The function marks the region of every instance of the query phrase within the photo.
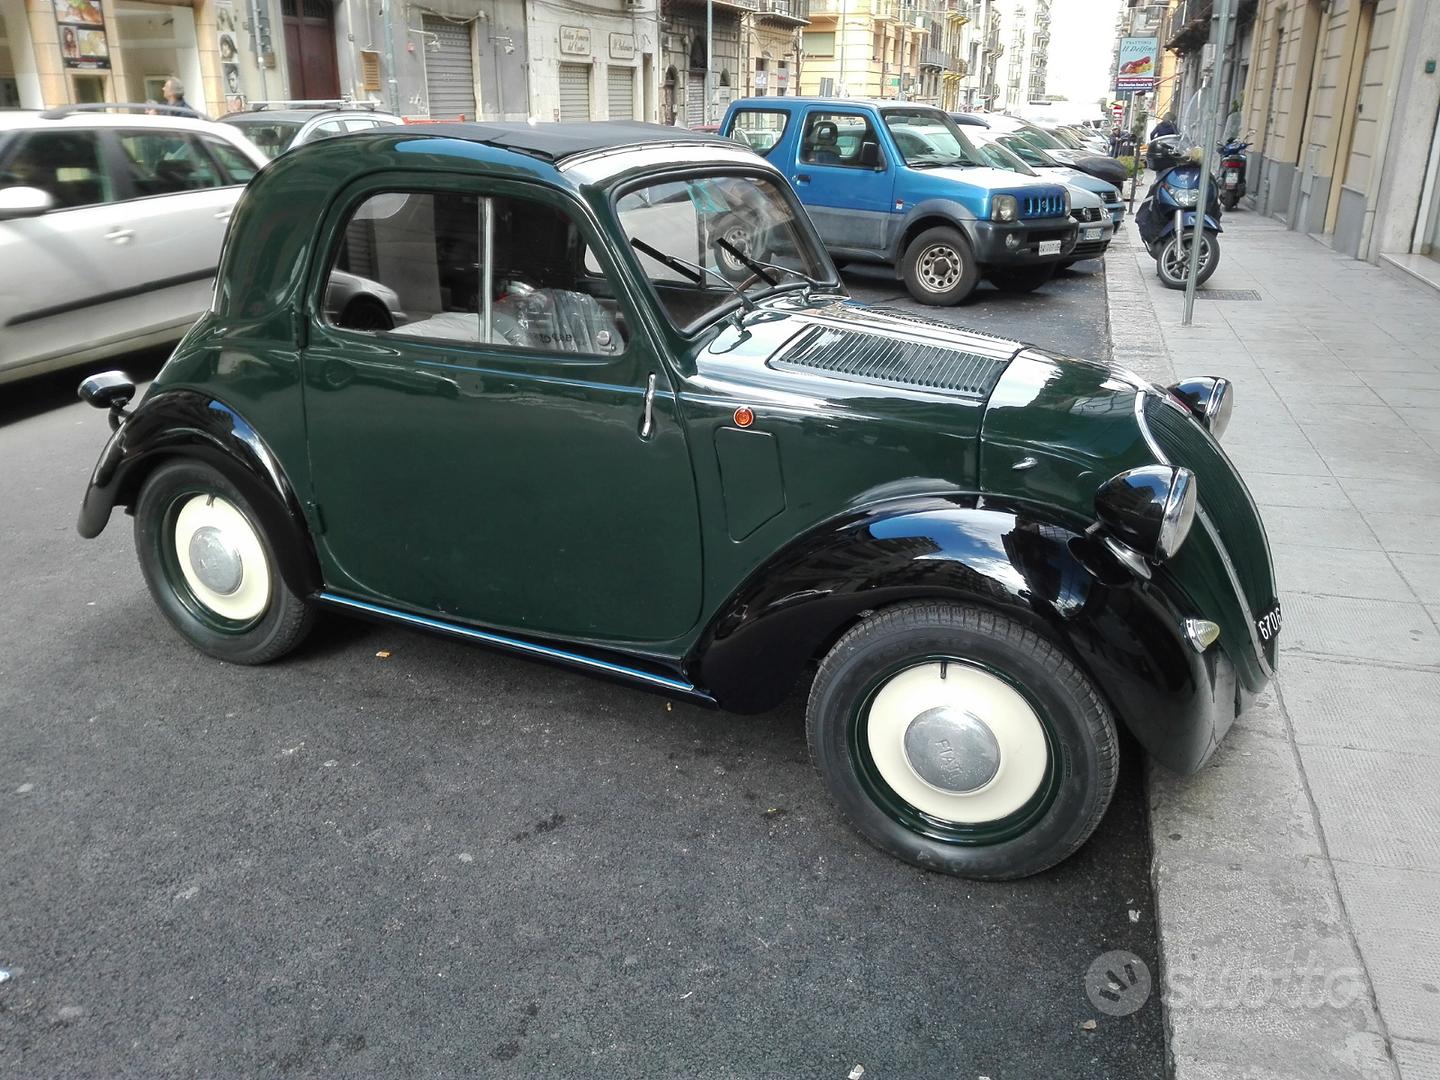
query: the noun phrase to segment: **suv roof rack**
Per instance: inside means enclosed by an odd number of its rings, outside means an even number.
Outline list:
[[[40,119],[60,119],[76,113],[116,111],[124,111],[170,115],[193,119],[207,119],[204,115],[191,108],[148,102],[139,103],[104,102],[64,105],[41,112]]]
[[[246,111],[255,112],[285,109],[307,109],[320,110],[329,109],[340,110],[353,109],[369,111],[377,111],[383,103],[371,100],[360,100],[347,98],[332,100],[265,100],[248,102]]]

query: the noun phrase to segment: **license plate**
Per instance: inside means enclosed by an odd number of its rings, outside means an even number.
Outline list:
[[[1231,169],[1226,171],[1226,184],[1233,186],[1238,182],[1239,176],[1238,170]]]
[[[1060,254],[1062,243],[1058,240],[1040,241],[1038,247],[1038,254],[1041,256]]]
[[[1282,617],[1280,605],[1278,600],[1269,612],[1256,619],[1256,628],[1262,642],[1269,643],[1279,634],[1282,624]]]
[[[1082,240],[1089,241],[1100,240],[1102,236],[1102,229],[1098,227],[1083,229]]]

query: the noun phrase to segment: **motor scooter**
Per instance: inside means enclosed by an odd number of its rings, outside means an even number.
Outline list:
[[[1194,238],[1201,169],[1197,154],[1189,149],[1181,150],[1179,135],[1151,139],[1147,151],[1147,165],[1156,172],[1156,179],[1135,215],[1137,230],[1150,255],[1156,260],[1157,274],[1167,288],[1184,289],[1188,275],[1191,248]],[[1208,196],[1203,218],[1197,283],[1204,283],[1214,272],[1220,260],[1218,237],[1222,212],[1216,183],[1208,184]]]
[[[1222,193],[1221,200],[1226,210],[1234,210],[1246,192],[1246,178],[1247,158],[1245,151],[1251,143],[1233,139],[1224,143],[1220,149],[1221,161],[1218,177]]]

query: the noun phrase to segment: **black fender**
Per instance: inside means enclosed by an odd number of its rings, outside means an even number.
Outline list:
[[[910,238],[922,231],[922,224],[928,219],[941,219],[961,232],[974,249],[976,242],[973,224],[977,219],[977,215],[958,200],[933,198],[918,203],[908,211],[897,225],[893,227],[893,235],[889,238],[888,251],[890,261],[898,265]]]
[[[247,499],[276,550],[277,567],[290,590],[305,598],[320,590],[322,582],[318,559],[302,504],[275,455],[255,431],[233,408],[212,396],[185,388],[152,393],[114,432],[101,453],[82,502],[76,529],[83,538],[94,538],[103,531],[115,505],[132,507],[146,478],[159,464],[178,457],[203,460],[224,474]]]
[[[1140,582],[1082,534],[1036,512],[972,495],[908,497],[849,512],[798,537],[750,575],[711,620],[686,666],[724,710],[757,713],[781,704],[811,661],[820,658],[849,627],[871,612],[906,600],[945,598],[987,607],[1019,620],[1066,651],[1088,675],[1141,743],[1163,764],[1182,773],[1198,769],[1235,717],[1235,672],[1218,648],[1198,655],[1183,638],[1184,600],[1158,576]]]

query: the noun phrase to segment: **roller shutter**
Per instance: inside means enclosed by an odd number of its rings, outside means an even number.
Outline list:
[[[635,120],[634,101],[634,68],[610,66],[608,70],[607,78],[609,105],[609,119],[614,120]]]
[[[591,120],[590,91],[590,65],[559,64],[559,83],[561,120],[568,122],[582,122]]]
[[[704,125],[704,85],[703,76],[691,72],[686,89],[686,127],[693,127]]]
[[[426,14],[422,19],[427,43],[424,53],[430,119],[476,119],[475,79],[471,47],[471,24],[460,24]]]

